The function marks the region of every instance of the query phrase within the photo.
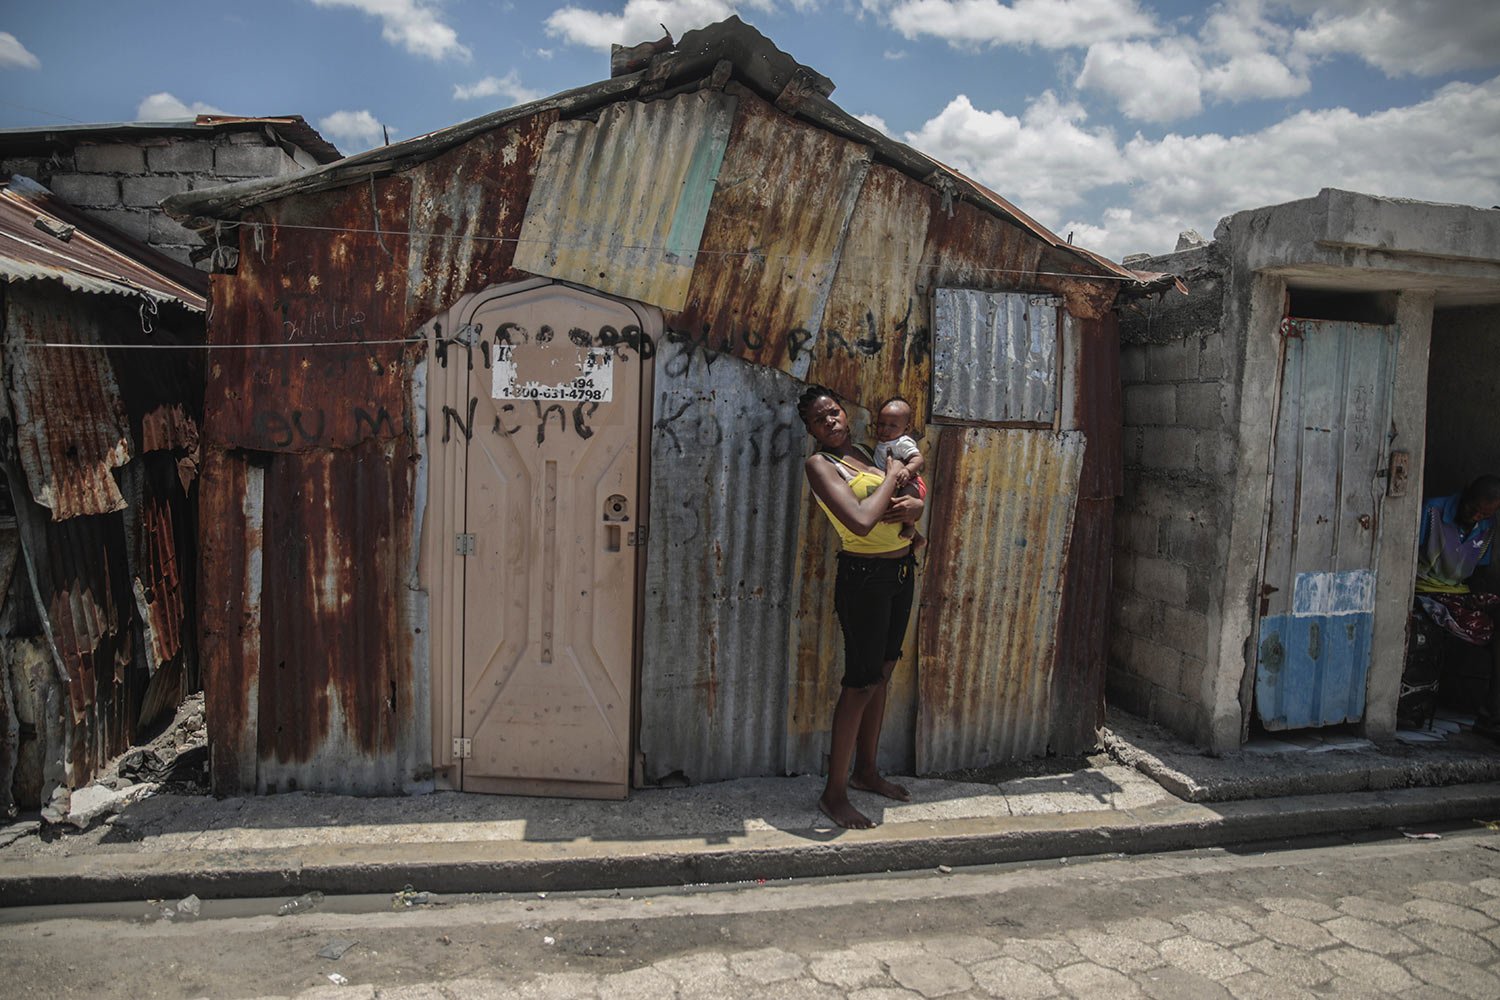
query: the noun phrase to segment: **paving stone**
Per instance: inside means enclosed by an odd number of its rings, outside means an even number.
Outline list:
[[[1495,947],[1482,937],[1464,930],[1425,920],[1419,920],[1403,928],[1403,932],[1415,941],[1432,951],[1464,961],[1475,963],[1488,963],[1496,957]]]
[[[646,1000],[672,995],[676,986],[669,977],[651,967],[642,967],[634,970],[602,976],[598,991],[612,1000]]]
[[[1002,954],[1047,971],[1052,971],[1063,966],[1083,961],[1083,956],[1072,943],[1054,939],[1009,939],[1002,943]]]
[[[893,987],[877,987],[862,989],[849,995],[850,1000],[909,1000],[920,997],[920,995],[904,989]]]
[[[1137,917],[1128,920],[1112,922],[1103,927],[1104,932],[1123,936],[1147,944],[1153,944],[1178,935],[1179,930],[1165,921],[1148,917]]]
[[[1314,957],[1299,953],[1296,949],[1266,941],[1258,941],[1232,949],[1235,955],[1262,972],[1294,985],[1304,987],[1316,987],[1328,982],[1332,977],[1331,971]]]
[[[388,987],[383,987],[379,989],[377,1000],[449,1000],[448,994],[441,988],[435,984],[409,984],[400,986]]]
[[[1422,984],[1412,989],[1405,991],[1398,995],[1398,1000],[1463,1000],[1458,995],[1439,987],[1428,984]]]
[[[577,973],[558,973],[538,976],[526,982],[511,986],[498,994],[518,1000],[570,1000],[574,998],[595,996],[602,979],[596,975]],[[381,989],[380,1000],[389,995],[387,990]],[[449,1000],[450,994],[445,992],[440,994],[443,1000]],[[473,995],[465,992],[456,995],[468,997]]]
[[[1054,975],[1058,983],[1071,994],[1080,998],[1107,997],[1111,1000],[1122,1000],[1144,997],[1143,993],[1129,978],[1114,970],[1092,962],[1083,962],[1061,968]]]
[[[1390,926],[1400,925],[1412,919],[1412,915],[1398,905],[1365,897],[1347,896],[1338,899],[1338,909],[1350,916]]]
[[[817,979],[846,991],[869,986],[889,984],[883,963],[872,954],[850,949],[816,956],[809,961],[809,971]]]
[[[1472,886],[1445,880],[1434,880],[1414,884],[1409,887],[1410,892],[1415,896],[1452,903],[1463,906],[1472,906],[1488,898],[1484,892]]]
[[[1388,959],[1348,946],[1341,946],[1323,952],[1318,956],[1320,961],[1343,979],[1390,994],[1419,985],[1402,967]]]
[[[760,983],[778,982],[803,975],[806,968],[804,960],[799,956],[778,948],[771,947],[736,954],[729,957],[729,964],[735,974],[749,980]]]
[[[1271,940],[1300,949],[1311,950],[1330,946],[1337,943],[1333,937],[1312,921],[1278,912],[1271,912],[1250,922],[1252,927]]]
[[[1362,950],[1381,955],[1397,955],[1406,954],[1419,950],[1418,946],[1401,933],[1375,922],[1350,916],[1342,916],[1322,923],[1323,929],[1344,942]]]
[[[934,955],[925,955],[918,957],[903,957],[890,961],[887,965],[890,976],[901,986],[929,998],[941,997],[971,989],[974,984],[968,972],[957,962]]]
[[[1415,916],[1425,918],[1449,926],[1471,931],[1481,931],[1495,925],[1495,921],[1484,914],[1468,908],[1451,903],[1428,899],[1409,900],[1404,909]]]
[[[989,939],[972,935],[945,935],[926,939],[922,946],[930,953],[967,965],[998,956],[1001,952],[1001,945]]]
[[[1292,986],[1279,977],[1273,977],[1262,972],[1252,971],[1225,979],[1223,985],[1236,1000],[1311,1000],[1316,996],[1305,990]]]
[[[1009,1000],[1039,1000],[1056,994],[1058,987],[1050,975],[1035,966],[1012,957],[1003,957],[978,964],[970,970],[976,985],[994,997],[1005,998]]]
[[[1332,919],[1338,916],[1337,912],[1323,903],[1299,897],[1264,897],[1256,900],[1258,904],[1270,911],[1315,922]]]
[[[1143,992],[1154,1000],[1227,1000],[1231,996],[1226,989],[1209,978],[1182,968],[1168,966],[1136,974],[1133,979]]]
[[[678,983],[677,997],[681,1000],[738,1000],[749,985],[730,971],[726,956],[713,952],[699,952],[659,961],[651,967],[669,976]]]
[[[1488,895],[1495,897],[1500,897],[1500,878],[1492,877],[1485,877],[1471,882],[1470,886]]]
[[[760,984],[747,989],[745,982],[739,981],[740,991],[733,1000],[843,1000],[843,992],[833,987],[806,978],[798,980],[792,980],[769,984]],[[907,997],[920,996],[907,991],[901,991],[901,995]]]
[[[342,986],[329,983],[303,991],[297,995],[300,1000],[375,1000],[376,990],[372,984],[351,984]]]
[[[1195,938],[1227,946],[1232,946],[1254,941],[1260,936],[1246,923],[1222,912],[1194,911],[1174,918],[1172,922],[1186,931]]]
[[[727,956],[719,953],[706,951],[678,956],[656,962],[652,967],[679,982],[684,982],[695,977],[729,972]]]
[[[1164,964],[1162,957],[1150,946],[1120,935],[1111,935],[1085,930],[1077,930],[1068,932],[1068,937],[1086,958],[1107,968],[1127,973],[1144,971]]]
[[[1497,947],[1500,947],[1500,927],[1497,927],[1481,932],[1481,936]]]
[[[1500,978],[1486,971],[1441,955],[1417,955],[1404,960],[1406,970],[1423,981],[1472,1000],[1491,1000],[1500,995]]]
[[[1163,942],[1157,946],[1160,953],[1171,964],[1180,968],[1217,981],[1245,972],[1251,968],[1224,946],[1186,936],[1182,936]]]
[[[1484,914],[1492,919],[1500,920],[1500,898],[1490,897],[1485,897],[1482,901],[1472,905],[1472,908]]]

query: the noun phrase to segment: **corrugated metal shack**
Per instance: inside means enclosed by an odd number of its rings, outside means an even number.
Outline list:
[[[76,788],[198,685],[195,650],[196,492],[203,379],[199,351],[169,348],[202,344],[207,277],[71,209],[34,182],[16,176],[0,189],[0,293],[3,297],[4,392],[0,394],[0,461],[5,489],[0,529],[0,814],[45,804],[55,791]]]
[[[442,784],[478,790],[619,795],[632,783],[820,771],[839,670],[832,597],[833,536],[811,500],[800,465],[810,446],[793,404],[804,382],[824,382],[852,400],[857,418],[895,392],[915,404],[934,485],[919,621],[894,689],[883,753],[895,770],[936,772],[1091,746],[1101,714],[1113,499],[1121,487],[1116,297],[1142,277],[1065,242],[971,180],[869,128],[828,101],[833,84],[734,18],[681,39],[617,52],[613,78],[290,177],[174,196],[167,210],[241,249],[237,270],[214,276],[210,342],[265,345],[264,351],[216,351],[207,379],[203,515],[220,529],[203,546],[203,629],[215,788],[392,792]]]

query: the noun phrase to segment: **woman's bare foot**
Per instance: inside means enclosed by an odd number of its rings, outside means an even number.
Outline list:
[[[836,802],[830,801],[826,794],[818,800],[818,809],[837,826],[848,829],[872,829],[876,824],[853,807],[845,797]]]
[[[849,782],[850,787],[860,790],[871,792],[895,800],[904,802],[910,800],[910,793],[906,788],[886,779],[877,772],[872,775],[853,775]]]

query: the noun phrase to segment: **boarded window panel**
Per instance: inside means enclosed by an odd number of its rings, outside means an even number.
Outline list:
[[[934,294],[933,419],[1052,425],[1058,405],[1058,328],[1061,301],[1056,296],[985,292],[962,289],[937,289]]]

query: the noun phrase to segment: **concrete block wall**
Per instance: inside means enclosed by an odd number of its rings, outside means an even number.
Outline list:
[[[295,159],[259,131],[216,132],[200,137],[153,137],[78,144],[69,152],[58,152],[48,156],[8,157],[0,161],[5,178],[17,173],[44,184],[63,201],[184,263],[191,263],[190,253],[203,243],[196,233],[174,222],[157,207],[164,198],[183,191],[299,171],[316,162],[306,155]],[[206,270],[210,262],[204,261],[197,265]]]
[[[1209,724],[1201,690],[1213,662],[1216,586],[1222,586],[1223,539],[1234,452],[1226,392],[1236,363],[1233,338],[1225,334],[1223,269],[1211,247],[1155,259],[1142,267],[1183,273],[1192,291],[1187,298],[1173,291],[1123,312],[1121,320],[1125,482],[1116,510],[1111,641],[1105,692],[1109,702],[1202,743]]]

